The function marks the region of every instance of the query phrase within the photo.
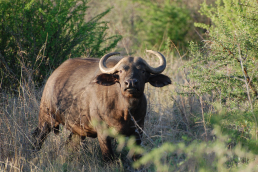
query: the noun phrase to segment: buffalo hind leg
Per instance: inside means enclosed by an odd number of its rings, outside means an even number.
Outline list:
[[[111,142],[111,138],[107,136],[105,136],[98,134],[97,138],[98,137],[99,144],[102,152],[103,160],[106,162],[110,162],[114,160],[114,154],[112,150]]]
[[[45,123],[42,128],[41,130],[39,127],[36,128],[32,134],[32,136],[34,139],[34,143],[33,147],[34,145],[33,149],[37,151],[40,150],[43,143],[47,137],[48,134],[50,133],[51,129],[50,125],[46,123]]]

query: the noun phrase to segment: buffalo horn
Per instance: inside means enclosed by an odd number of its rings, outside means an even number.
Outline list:
[[[159,58],[160,62],[159,66],[155,68],[151,67],[150,65],[146,63],[147,68],[147,72],[148,71],[151,73],[156,74],[160,73],[164,71],[166,67],[166,60],[164,56],[159,52],[151,50],[147,50],[145,51],[151,53],[155,55]]]
[[[106,65],[106,61],[109,57],[120,54],[121,53],[115,52],[111,52],[113,53],[109,53],[103,56],[100,60],[99,65],[99,70],[100,68],[101,72],[111,74],[117,71],[117,66],[119,66],[121,62],[121,60],[113,67],[112,68],[108,68]]]
[[[160,53],[155,51],[150,50],[146,50],[146,52],[152,53],[158,57],[160,61],[160,65],[159,66],[155,68],[150,66],[147,62],[144,61],[145,65],[146,65],[147,69],[148,72],[156,74],[160,73],[164,71],[166,67],[166,60],[164,56]],[[106,61],[109,57],[120,54],[121,53],[115,52],[111,53],[109,53],[105,55],[100,59],[99,66],[100,70],[104,73],[108,73],[111,74],[117,71],[117,67],[121,65],[122,60],[119,61],[114,67],[110,68],[109,69],[106,65]]]

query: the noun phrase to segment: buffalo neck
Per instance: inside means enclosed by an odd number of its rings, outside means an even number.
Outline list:
[[[126,107],[131,113],[135,113],[133,112],[138,109],[141,104],[144,97],[144,93],[142,96],[136,98],[132,97],[126,97],[122,95],[121,96],[122,100],[121,103],[123,103],[124,107]]]

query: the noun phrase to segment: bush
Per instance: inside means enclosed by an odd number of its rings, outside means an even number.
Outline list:
[[[43,84],[45,77],[65,60],[69,58],[84,56],[90,56],[99,57],[114,47],[122,37],[117,35],[106,38],[104,32],[108,29],[107,22],[102,22],[99,20],[111,10],[109,9],[103,12],[86,22],[85,17],[87,9],[87,0],[78,1],[64,1],[58,0],[54,1],[48,0],[24,0],[18,1],[12,0],[0,1],[0,55],[1,65],[0,72],[2,84],[1,85],[2,88],[11,92],[17,92],[23,78],[30,84],[34,82],[39,86]]]
[[[257,150],[252,148],[253,141],[257,139],[257,119],[256,115],[257,109],[257,103],[258,69],[257,65],[258,53],[258,18],[257,14],[258,8],[258,3],[253,0],[244,1],[244,0],[237,1],[233,0],[217,0],[215,7],[211,5],[209,6],[203,2],[200,12],[210,18],[212,22],[211,26],[199,23],[195,25],[207,29],[207,38],[201,46],[191,42],[190,56],[193,58],[185,67],[189,69],[188,76],[191,85],[189,88],[200,96],[206,94],[210,94],[210,102],[213,106],[215,111],[207,116],[217,115],[221,116],[217,122],[211,121],[211,124],[219,124],[223,129],[227,133],[233,138],[233,142],[252,143],[246,145],[249,149],[253,149],[255,153]]]
[[[189,65],[191,69],[189,77],[193,79],[199,85],[196,85],[202,93],[212,93],[212,91],[219,93],[220,99],[225,105],[228,100],[234,100],[240,102],[248,102],[248,89],[250,92],[251,100],[257,96],[257,73],[258,73],[257,69],[258,49],[258,40],[257,36],[258,30],[257,14],[258,6],[257,2],[252,0],[238,2],[231,0],[225,0],[221,1],[217,0],[217,7],[208,6],[204,3],[201,9],[201,13],[210,17],[213,24],[209,27],[208,25],[198,23],[195,25],[207,29],[208,40],[204,40],[204,45],[201,49],[198,44],[191,43],[191,50],[190,54],[193,59]],[[239,106],[236,103],[235,106]]]
[[[159,2],[143,1],[144,6],[139,9],[143,12],[142,13],[141,19],[138,20],[136,24],[136,29],[139,33],[139,38],[140,36],[141,41],[145,43],[148,48],[148,46],[152,47],[156,45],[160,46],[161,51],[162,50],[171,45],[167,45],[167,39],[172,41],[177,47],[181,49],[186,47],[188,43],[189,39],[187,37],[188,32],[193,28],[193,24],[191,21],[190,11],[186,8],[184,6],[180,7],[179,3],[175,2],[175,1],[171,3],[169,0],[167,0],[160,4]]]
[[[188,145],[184,143],[179,143],[173,144],[169,143],[165,143],[159,147],[155,148],[148,152],[146,151],[144,156],[138,161],[134,163],[134,167],[140,167],[140,165],[154,164],[156,171],[165,171],[163,172],[172,171],[248,171],[257,171],[257,161],[256,163],[257,156],[238,145],[232,149],[229,149],[228,145],[229,137],[221,133],[220,127],[216,126],[213,132],[214,139],[209,142],[200,141],[196,140]]]

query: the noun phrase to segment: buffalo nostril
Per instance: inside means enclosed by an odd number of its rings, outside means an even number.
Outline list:
[[[133,87],[135,87],[137,85],[138,81],[137,79],[129,79],[124,82],[126,87],[128,88]]]

